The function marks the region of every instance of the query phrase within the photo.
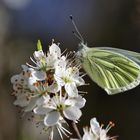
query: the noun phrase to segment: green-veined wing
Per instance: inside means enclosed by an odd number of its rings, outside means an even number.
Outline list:
[[[89,48],[84,45],[83,44],[83,48],[79,51],[77,53],[78,58],[80,59],[82,64],[83,68],[91,78],[94,81],[101,87],[106,90],[107,93],[111,95],[114,94],[126,91],[135,87],[140,84],[140,54],[135,52],[123,50],[124,49],[120,49],[105,47],[93,48]]]

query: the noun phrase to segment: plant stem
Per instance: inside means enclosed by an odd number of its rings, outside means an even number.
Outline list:
[[[75,122],[71,121],[72,120],[65,119],[68,124],[70,129],[72,133],[72,137],[75,138],[79,138],[77,139],[82,140],[82,138],[78,128]]]

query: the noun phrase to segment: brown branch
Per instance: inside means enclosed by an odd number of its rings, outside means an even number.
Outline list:
[[[75,138],[79,138],[77,139],[82,140],[82,138],[78,128],[75,122],[72,121],[65,118],[66,123],[67,122],[72,133],[72,137]]]

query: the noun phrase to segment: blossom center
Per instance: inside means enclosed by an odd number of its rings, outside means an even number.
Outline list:
[[[65,83],[71,83],[72,81],[69,77],[63,76],[62,79]]]
[[[62,111],[64,110],[65,106],[64,104],[61,104],[57,105],[57,110],[61,112]]]

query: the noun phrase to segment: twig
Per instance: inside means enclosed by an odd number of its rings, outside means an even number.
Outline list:
[[[68,124],[70,129],[72,132],[72,137],[75,138],[79,138],[79,140],[82,140],[82,138],[78,128],[75,122],[71,121],[72,120],[65,119]]]

